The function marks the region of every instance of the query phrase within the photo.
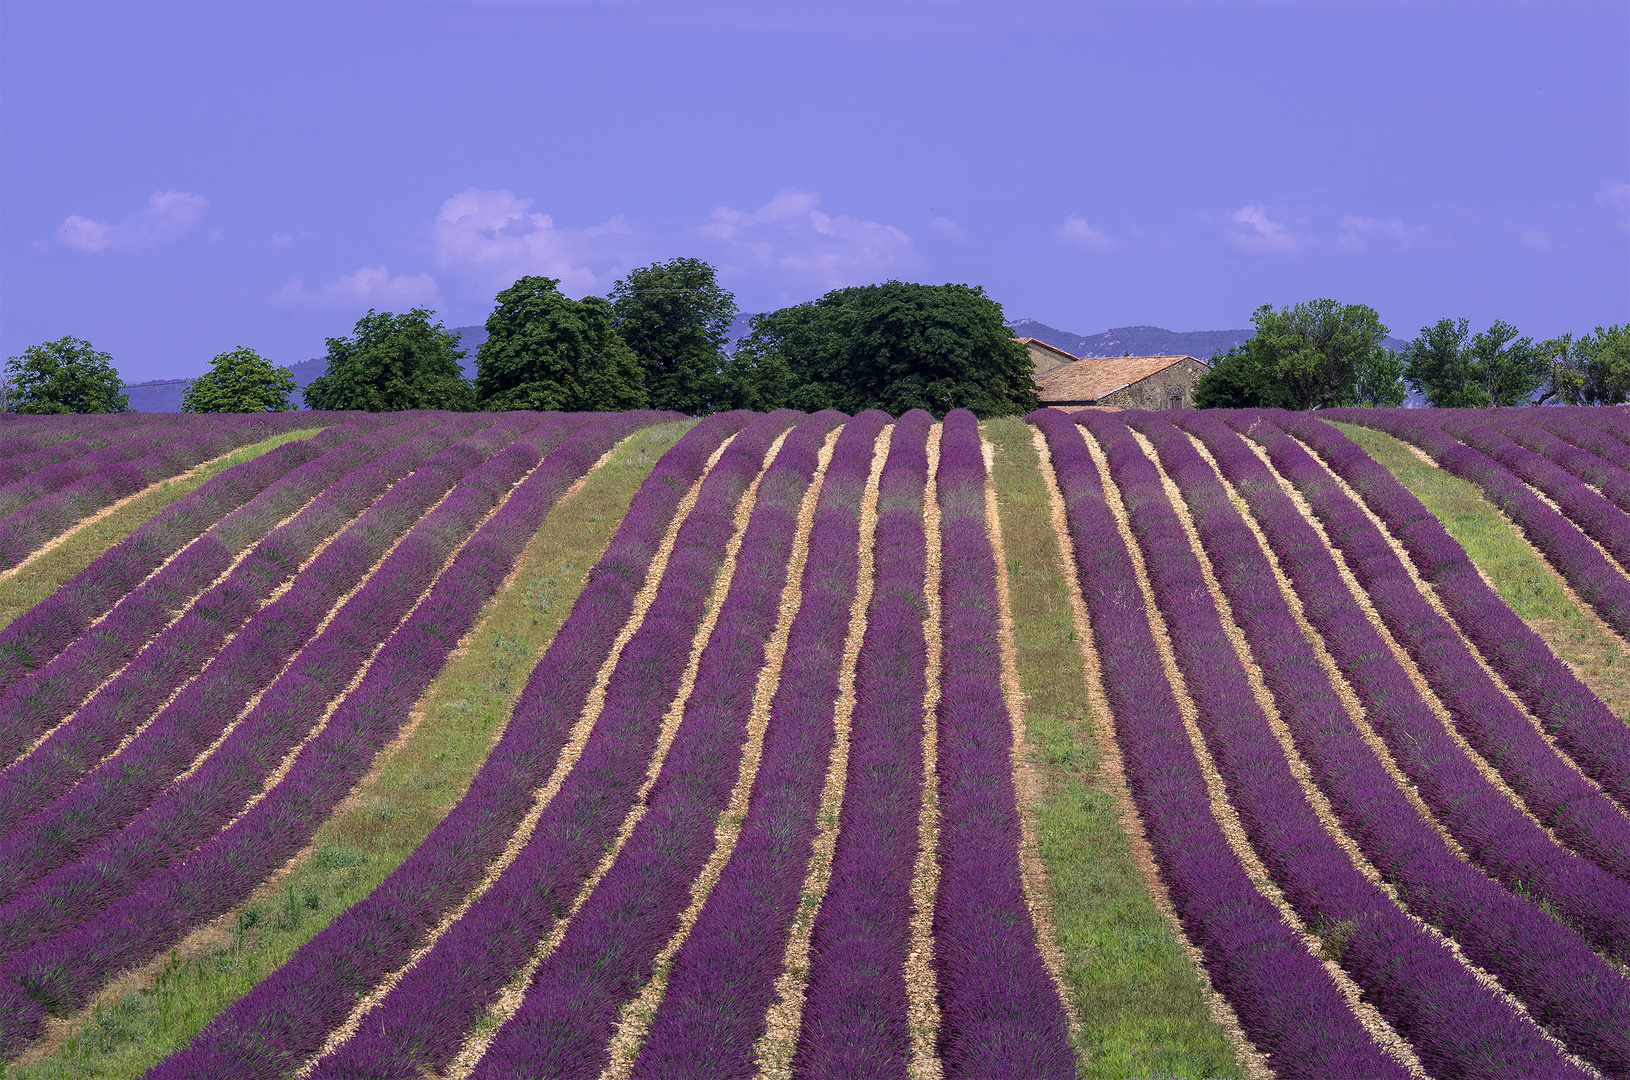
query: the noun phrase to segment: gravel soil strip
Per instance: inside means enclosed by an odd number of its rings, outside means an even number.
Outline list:
[[[938,1053],[940,1016],[934,958],[933,919],[940,874],[937,854],[939,830],[937,755],[942,644],[941,549],[941,515],[935,487],[943,425],[938,423],[930,429],[927,444],[928,471],[923,501],[926,550],[923,592],[928,611],[922,627],[927,648],[925,687],[923,703],[922,798],[918,823],[918,853],[911,886],[912,903],[911,944],[906,960],[906,983],[913,1050],[908,1074],[915,1080],[939,1080],[944,1071]]]

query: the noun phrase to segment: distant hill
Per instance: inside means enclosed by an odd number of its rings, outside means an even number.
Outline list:
[[[1217,352],[1226,350],[1249,339],[1254,331],[1249,329],[1183,332],[1175,332],[1152,326],[1136,326],[1116,328],[1091,336],[1057,329],[1032,319],[1021,319],[1008,322],[1016,336],[1036,338],[1079,357],[1103,357],[1124,355],[1189,355],[1207,361]]]
[[[1080,357],[1104,357],[1125,355],[1188,355],[1208,361],[1216,354],[1248,341],[1254,333],[1252,329],[1176,332],[1153,326],[1135,326],[1114,328],[1099,334],[1087,336],[1054,328],[1033,319],[1018,319],[1008,323],[1018,337],[1033,337]],[[1407,343],[1389,335],[1383,342],[1388,349],[1401,350]]]

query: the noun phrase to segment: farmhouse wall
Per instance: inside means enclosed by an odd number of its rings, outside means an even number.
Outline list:
[[[1034,374],[1038,375],[1077,360],[1074,355],[1034,338],[1019,339],[1025,345],[1034,365]]]
[[[1194,358],[1186,357],[1144,378],[1104,396],[1097,404],[1149,410],[1194,409],[1194,389],[1199,379],[1207,370],[1206,366]]]

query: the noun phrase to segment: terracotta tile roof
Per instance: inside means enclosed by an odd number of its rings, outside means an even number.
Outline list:
[[[1184,355],[1158,355],[1097,358],[1086,358],[1055,368],[1036,377],[1036,382],[1042,387],[1041,398],[1044,403],[1055,402],[1097,401],[1119,389],[1141,380],[1183,360],[1195,358]]]

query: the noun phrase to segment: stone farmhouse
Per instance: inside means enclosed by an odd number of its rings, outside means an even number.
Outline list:
[[[1032,356],[1044,406],[1101,406],[1155,410],[1194,408],[1194,386],[1210,366],[1189,355],[1098,357],[1077,357],[1040,340],[1028,337],[1019,339]]]

